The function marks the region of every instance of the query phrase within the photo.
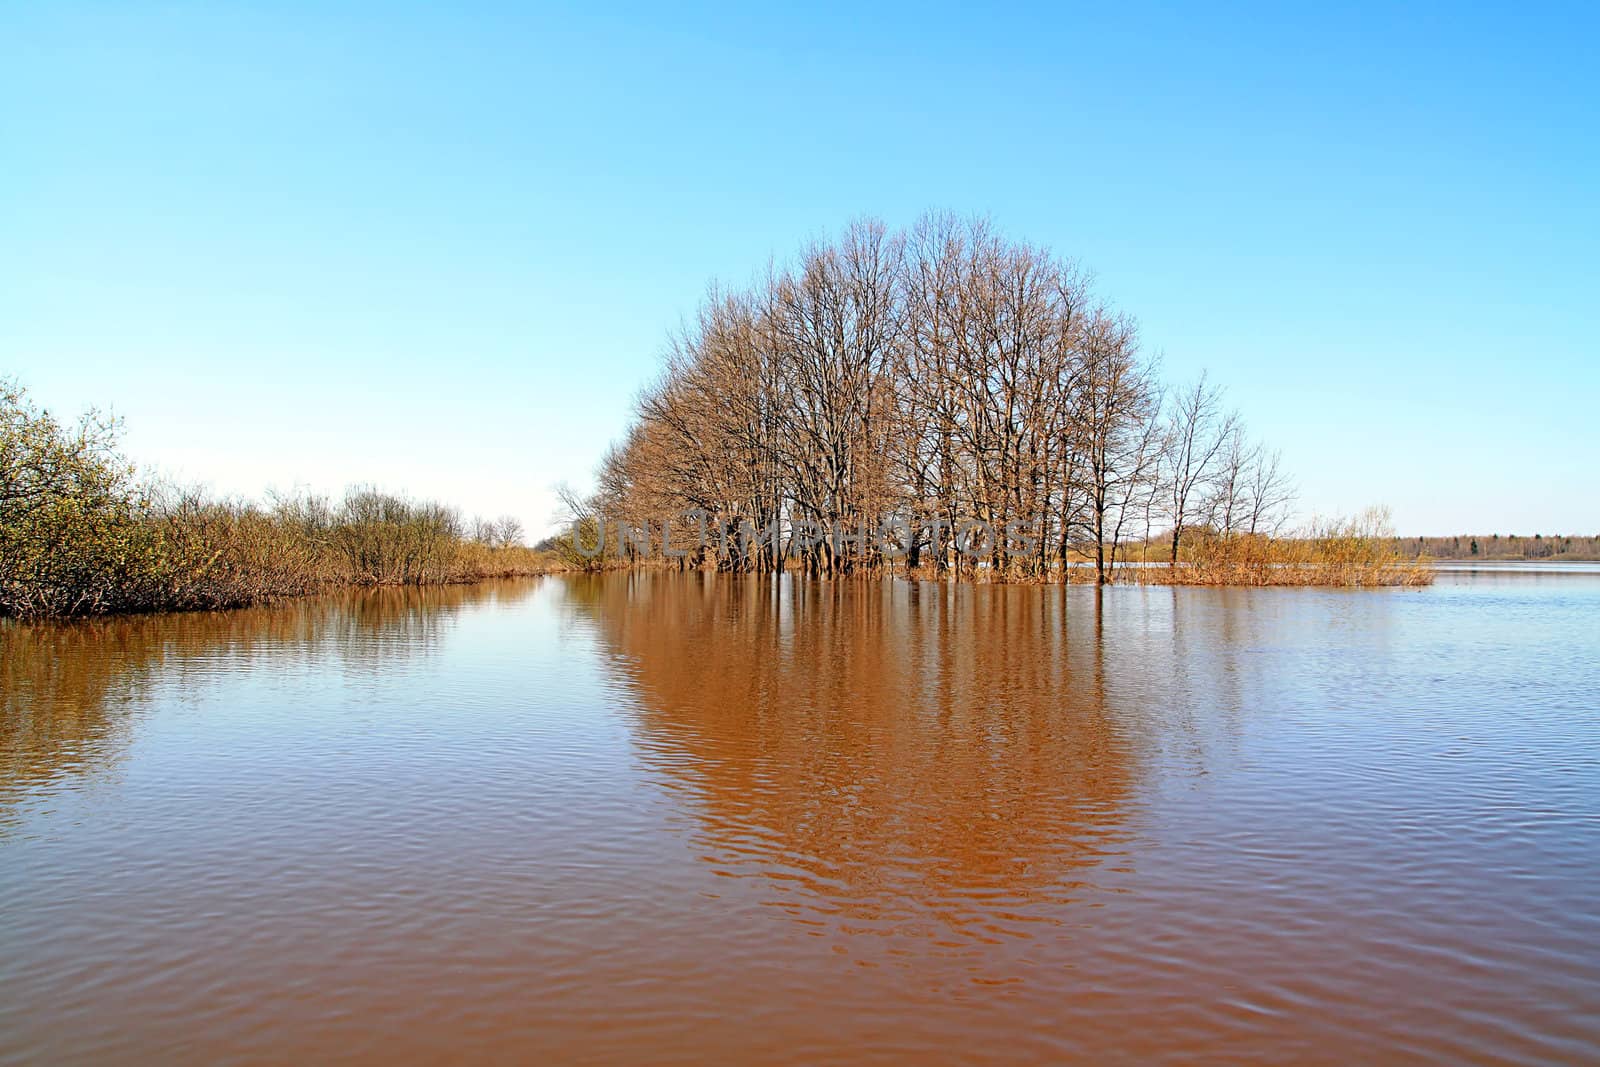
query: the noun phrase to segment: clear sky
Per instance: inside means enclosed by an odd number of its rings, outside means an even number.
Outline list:
[[[1211,369],[1258,435],[1282,449],[1309,514],[1389,504],[1403,533],[1600,531],[1600,17],[1593,6],[1519,5],[1049,5],[1001,14],[917,4],[864,16],[851,8],[627,10],[613,5],[81,3],[45,0],[0,4],[0,367],[58,412],[109,406],[126,419],[128,451],[155,468],[229,493],[372,482],[547,526],[558,480],[582,487],[658,364],[662,341],[715,278],[734,283],[860,214],[905,224],[930,207],[988,214],[1009,234],[1047,245],[1091,269],[1102,294],[1135,316],[1173,381]]]

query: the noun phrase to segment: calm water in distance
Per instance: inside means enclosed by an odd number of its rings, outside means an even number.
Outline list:
[[[1449,571],[1429,590],[950,587],[646,574],[350,595],[240,612],[0,629],[0,1063],[368,1063],[479,1060],[580,1063],[1597,1062],[1600,1052],[1600,568],[1531,573],[1499,568]]]

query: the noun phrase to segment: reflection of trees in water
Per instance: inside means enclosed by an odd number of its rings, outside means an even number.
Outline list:
[[[1105,705],[1094,601],[1062,588],[984,587],[638,574],[575,580],[568,595],[588,615],[640,698],[636,742],[664,783],[692,795],[709,861],[731,874],[758,872],[788,891],[779,903],[814,922],[818,910],[858,922],[921,923],[980,937],[1016,930],[1015,922],[1052,915],[1044,905],[1071,895],[1087,870],[1116,845],[1133,776],[1133,757]]]
[[[373,672],[433,651],[449,619],[463,607],[498,597],[521,597],[532,588],[528,583],[485,583],[473,585],[352,591],[271,606],[223,612],[141,616],[42,624],[0,623],[0,827],[10,804],[26,793],[69,775],[90,774],[109,766],[126,745],[133,715],[157,684],[181,690],[221,670],[277,669],[314,660],[350,671]]]

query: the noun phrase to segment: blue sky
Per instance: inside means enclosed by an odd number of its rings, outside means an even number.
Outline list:
[[[863,15],[847,7],[798,11],[373,4],[82,4],[60,0],[0,6],[0,364],[58,412],[109,406],[126,419],[129,452],[157,469],[231,493],[371,482],[546,526],[558,480],[582,486],[658,363],[662,342],[715,278],[735,284],[859,214],[906,224],[929,207],[990,214],[1007,233],[1049,246],[1093,271],[1102,294],[1133,315],[1174,382],[1209,368],[1258,435],[1282,450],[1310,514],[1389,504],[1403,533],[1600,531],[1600,78],[1592,58],[1600,17],[1582,7],[1377,6],[1054,6],[990,14],[920,4]]]

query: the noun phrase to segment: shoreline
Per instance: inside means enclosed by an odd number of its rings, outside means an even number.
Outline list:
[[[1366,590],[1421,588],[1432,584],[1431,573],[1426,581],[1358,582],[1316,581],[1170,581],[1166,564],[1133,564],[1118,568],[1118,573],[1130,576],[1125,580],[1096,585],[1093,562],[1072,567],[1083,579],[1035,578],[990,579],[897,573],[839,575],[812,575],[799,568],[760,572],[725,571],[708,568],[679,568],[668,566],[623,566],[588,569],[557,566],[418,582],[392,583],[331,583],[325,588],[271,596],[236,604],[53,615],[0,615],[0,626],[51,626],[126,619],[223,614],[271,608],[333,596],[402,591],[423,591],[477,586],[495,582],[570,576],[599,576],[617,574],[700,574],[733,579],[787,577],[809,581],[863,583],[888,581],[975,587],[1064,588],[1140,588],[1158,586],[1177,588],[1335,589]],[[1439,568],[1424,563],[1428,571]],[[1141,571],[1145,576],[1131,577]]]
[[[731,579],[789,577],[820,582],[902,581],[923,584],[993,587],[1078,587],[1095,586],[1093,561],[1071,565],[1072,573],[1083,577],[1063,580],[1059,577],[994,579],[897,573],[862,574],[835,576],[811,575],[798,568],[762,572],[722,571],[710,568],[679,568],[667,565],[620,566],[586,569],[560,565],[406,583],[330,583],[324,588],[273,596],[236,604],[55,615],[0,616],[0,627],[11,625],[67,624],[91,621],[224,613],[266,608],[332,596],[384,591],[441,589],[480,585],[493,582],[567,576],[645,573],[722,575]],[[1531,574],[1600,572],[1600,560],[1435,559],[1401,567],[1395,581],[1286,580],[1282,581],[1183,579],[1175,580],[1168,564],[1142,561],[1119,565],[1116,572],[1123,579],[1106,584],[1112,587],[1331,589],[1368,590],[1423,588],[1433,584],[1433,574],[1481,571]]]

